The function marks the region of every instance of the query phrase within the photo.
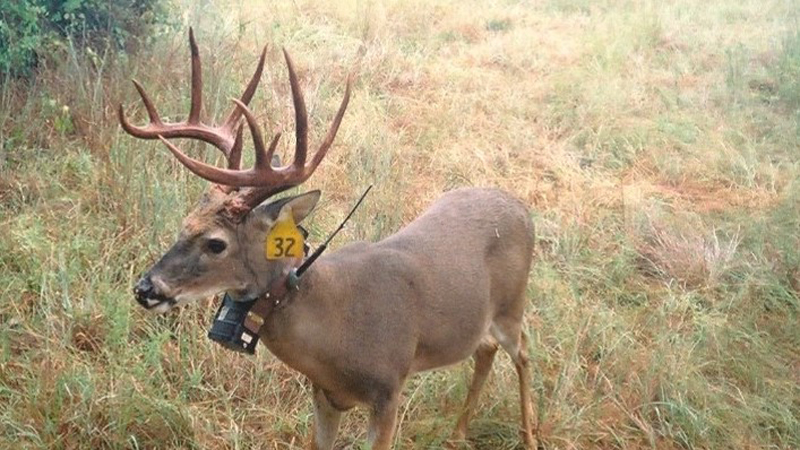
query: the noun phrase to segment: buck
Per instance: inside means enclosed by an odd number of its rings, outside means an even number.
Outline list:
[[[284,363],[305,375],[312,383],[314,420],[310,449],[332,449],[342,413],[358,405],[370,409],[368,440],[373,449],[389,449],[392,443],[403,384],[414,373],[451,365],[472,356],[475,361],[473,378],[452,438],[454,442],[465,440],[467,426],[499,347],[509,354],[518,375],[523,440],[528,448],[534,448],[523,313],[526,301],[525,291],[533,253],[533,226],[526,206],[500,190],[469,188],[446,193],[422,215],[395,234],[375,243],[355,242],[317,260],[293,288],[284,288],[286,276],[302,261],[299,257],[267,259],[263,242],[276,224],[290,216],[298,224],[314,209],[320,195],[319,190],[267,202],[275,194],[305,182],[322,162],[336,135],[350,97],[350,79],[333,122],[313,158],[307,162],[308,132],[306,107],[291,58],[284,49],[295,113],[296,143],[293,163],[278,168],[271,164],[280,133],[266,146],[256,119],[247,106],[257,88],[267,52],[265,47],[253,76],[233,110],[218,127],[200,121],[202,105],[201,64],[195,39],[190,29],[191,65],[191,107],[186,122],[164,123],[141,85],[134,81],[150,120],[142,127],[131,125],[120,104],[119,118],[124,131],[140,139],[160,139],[183,166],[212,184],[194,210],[184,220],[177,242],[138,282],[133,290],[139,304],[161,314],[178,305],[224,292],[237,301],[272,296],[267,316],[259,318],[259,336],[268,349]],[[212,144],[226,156],[228,168],[220,168],[192,158],[169,142],[168,138],[190,138]],[[256,151],[254,167],[246,170],[240,168],[244,116]]]

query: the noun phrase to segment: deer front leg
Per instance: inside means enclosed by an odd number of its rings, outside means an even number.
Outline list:
[[[342,413],[331,404],[322,389],[314,385],[313,390],[314,418],[314,425],[312,439],[309,448],[312,450],[331,450],[338,432],[339,425]]]
[[[399,389],[380,400],[373,406],[369,424],[368,441],[372,450],[390,450],[394,434],[398,408],[400,401],[400,389]]]

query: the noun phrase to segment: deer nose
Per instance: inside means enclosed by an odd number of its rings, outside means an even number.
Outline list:
[[[154,287],[149,276],[145,276],[140,279],[134,287],[133,292],[135,296],[137,301],[144,306],[148,306],[147,298],[154,296]]]

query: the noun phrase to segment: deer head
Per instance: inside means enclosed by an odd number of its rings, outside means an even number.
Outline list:
[[[263,247],[264,239],[279,218],[291,214],[297,224],[310,213],[319,198],[319,190],[268,203],[264,201],[276,194],[302,183],[311,176],[325,156],[334,139],[349,101],[350,84],[348,80],[343,100],[326,136],[311,160],[307,163],[308,129],[306,108],[291,58],[287,52],[283,51],[288,70],[296,121],[296,148],[293,162],[283,167],[272,167],[271,162],[281,134],[275,134],[267,148],[255,117],[247,106],[254,94],[261,76],[266,56],[266,47],[262,53],[255,72],[240,99],[234,101],[234,108],[220,125],[214,126],[201,122],[202,100],[201,66],[197,44],[190,28],[189,37],[191,52],[191,104],[188,119],[178,123],[166,123],[161,120],[152,102],[140,84],[133,80],[149,117],[149,124],[141,127],[132,125],[125,116],[123,106],[119,106],[119,118],[122,128],[132,136],[142,139],[160,139],[174,156],[193,173],[212,183],[196,207],[185,219],[177,241],[167,253],[139,280],[134,289],[137,301],[146,308],[163,313],[178,305],[226,291],[236,298],[251,298],[265,293],[272,280],[297,261],[287,260],[266,260]],[[211,144],[223,153],[227,161],[227,168],[219,168],[191,158],[170,142],[169,138],[191,138]],[[254,168],[240,169],[243,131],[242,115],[246,121],[252,137],[255,154]]]

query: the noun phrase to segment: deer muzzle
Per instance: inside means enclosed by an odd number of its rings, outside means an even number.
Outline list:
[[[176,300],[165,296],[158,291],[152,280],[150,275],[146,273],[136,284],[133,290],[136,300],[140,305],[149,310],[160,306],[160,309],[169,309],[176,304]]]

